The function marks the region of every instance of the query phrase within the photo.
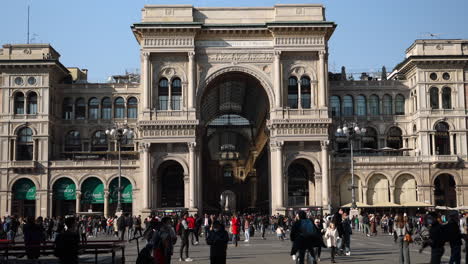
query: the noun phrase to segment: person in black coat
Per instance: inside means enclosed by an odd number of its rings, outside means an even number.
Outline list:
[[[430,227],[429,231],[431,251],[431,264],[440,264],[441,262],[441,257],[443,256],[444,252],[444,246],[445,242],[444,235],[444,231],[442,225],[438,222],[437,215],[433,213],[427,217],[427,223]]]
[[[451,255],[449,263],[461,263],[461,247],[462,243],[461,239],[462,237],[459,224],[458,216],[458,212],[455,211],[450,213],[448,222],[444,227],[444,232],[445,236],[450,244],[451,250]]]
[[[349,256],[350,254],[350,237],[352,233],[351,223],[349,219],[348,215],[345,211],[344,213],[343,211],[341,224],[342,230],[342,241],[340,251],[342,254],[345,250],[345,254]]]
[[[206,240],[207,244],[210,245],[210,264],[226,264],[227,245],[229,240],[229,235],[222,224],[218,221],[213,222],[213,230],[209,231]]]
[[[60,262],[61,263],[74,264],[78,264],[78,257],[80,246],[80,237],[78,233],[75,228],[75,217],[69,217],[65,219],[65,225],[67,226],[67,230],[57,235],[55,243],[54,255],[58,257]]]

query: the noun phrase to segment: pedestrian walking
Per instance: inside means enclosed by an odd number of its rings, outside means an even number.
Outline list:
[[[218,221],[213,222],[213,229],[209,231],[208,235],[206,239],[207,244],[210,245],[210,264],[226,264],[227,244],[229,240],[229,236],[223,225]]]
[[[250,238],[250,230],[251,224],[250,220],[248,216],[245,216],[244,223],[244,234],[245,238],[244,242],[249,242]]]
[[[232,241],[236,248],[238,245],[239,236],[240,230],[240,222],[238,216],[237,218],[237,214],[234,214],[231,220],[231,225]]]
[[[409,221],[407,216],[401,215],[397,216],[394,231],[395,242],[397,243],[399,250],[399,264],[410,264],[410,260],[409,245],[412,241],[412,233],[413,227],[411,222]]]
[[[347,213],[343,211],[342,216],[342,224],[341,222],[343,232],[342,235],[342,244],[340,250],[341,254],[345,253],[348,257],[351,254],[350,249],[350,244],[351,240],[350,237],[352,234],[352,230],[349,218]]]
[[[328,247],[330,248],[331,252],[331,262],[334,263],[335,263],[336,247],[337,246],[338,232],[336,228],[334,223],[330,223],[329,226],[326,231],[325,235],[327,246]]]
[[[188,214],[184,214],[182,219],[180,220],[179,221],[176,227],[177,236],[178,235],[179,235],[181,239],[180,254],[179,262],[180,261],[190,262],[194,260],[189,257],[189,232],[187,220],[188,216]],[[183,253],[185,250],[185,258],[183,258]]]
[[[451,251],[451,256],[449,262],[451,264],[461,264],[461,250],[462,240],[461,242],[462,237],[459,224],[459,217],[457,211],[449,212],[448,223],[444,227],[444,233],[447,238],[450,245]]]

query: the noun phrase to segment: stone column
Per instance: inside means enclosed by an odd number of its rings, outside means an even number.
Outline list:
[[[449,133],[450,150],[450,155],[455,155],[454,147],[455,143],[453,139],[453,135],[455,134]]]
[[[319,93],[318,91],[319,101],[319,107],[321,107],[321,108],[326,106],[326,102],[325,101],[327,100],[326,95],[326,79],[327,77],[325,71],[325,51],[319,51],[318,53],[319,57],[318,68],[318,75],[319,75],[318,79]]]
[[[297,83],[298,89],[298,109],[302,109],[302,103],[301,88],[301,79],[298,79]]]
[[[257,199],[257,177],[256,175],[252,175],[251,181],[252,194],[251,198],[251,202],[250,206],[252,207],[256,207]]]
[[[395,186],[389,186],[390,190],[390,201],[391,203],[395,203]]]
[[[324,212],[328,212],[330,208],[329,187],[329,167],[328,163],[329,159],[328,154],[328,149],[329,141],[327,140],[325,141],[321,141],[321,149],[322,175],[322,204]]]
[[[322,183],[323,178],[321,174],[316,174],[315,177],[315,206],[323,206],[324,208],[323,199],[323,195],[322,191],[323,187],[323,181]],[[309,191],[310,193],[310,190]]]
[[[274,54],[274,81],[275,101],[275,108],[280,108],[282,104],[281,103],[282,94],[281,83],[281,68],[280,59],[281,51],[275,51]]]
[[[144,96],[143,104],[143,108],[146,110],[150,109],[151,96],[150,91],[150,76],[149,67],[150,69],[149,61],[150,53],[148,52],[142,52],[142,56],[143,62],[141,79],[143,88]]]
[[[442,106],[443,102],[442,89],[440,89],[438,95],[439,102],[438,107],[438,109],[443,109],[443,104]]]
[[[362,186],[362,190],[363,192],[362,197],[363,195],[362,199],[363,198],[362,200],[364,204],[368,204],[367,197],[367,190],[368,190],[367,186]]]
[[[141,143],[140,146],[140,152],[142,156],[142,174],[143,178],[142,191],[141,195],[142,197],[142,209],[145,210],[149,210],[149,194],[150,182],[149,180],[151,176],[150,173],[150,151],[151,143]],[[157,199],[157,195],[153,195],[153,199]]]
[[[436,150],[435,134],[430,134],[430,135],[432,142],[432,155],[437,155]]]
[[[80,212],[81,196],[81,192],[80,191],[76,191],[76,203],[75,205],[76,207],[75,212],[76,210],[75,214],[76,213]]]
[[[109,215],[109,192],[110,191],[106,190],[104,192],[104,217],[106,217],[106,219]]]
[[[283,187],[284,183],[283,180],[284,174],[283,176],[282,148],[285,142],[281,141],[275,141],[270,144],[270,149],[272,157],[271,181],[272,199],[271,203],[272,209],[271,213],[273,214],[278,213],[283,214],[285,210],[284,205],[284,191]]]
[[[195,199],[196,173],[195,168],[196,170],[196,159],[195,154],[196,142],[190,142],[188,143],[189,153],[189,210],[196,210]]]
[[[194,107],[195,84],[195,67],[194,58],[195,52],[191,51],[193,52],[188,52],[188,60],[189,58],[188,65],[188,93],[187,106],[189,110],[192,110]]]
[[[48,202],[47,200],[48,208],[48,216],[51,217],[52,217],[53,213],[53,191],[50,191],[48,194]]]

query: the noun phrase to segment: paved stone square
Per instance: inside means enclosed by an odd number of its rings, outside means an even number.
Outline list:
[[[228,252],[227,263],[232,264],[273,264],[294,263],[288,254],[292,243],[288,240],[282,241],[277,240],[273,234],[269,233],[266,240],[262,240],[259,236],[252,237],[249,243],[241,241],[236,249],[231,243],[228,247]],[[336,258],[337,263],[398,263],[398,250],[396,246],[393,242],[392,236],[386,235],[379,235],[375,237],[366,237],[361,233],[355,232],[352,237],[351,244],[351,256],[342,256]],[[190,257],[194,259],[193,264],[202,264],[209,263],[209,248],[202,238],[199,245],[190,247]],[[420,254],[418,252],[418,246],[413,244],[411,247],[411,263],[429,263],[430,249],[428,248]],[[137,258],[136,241],[127,244],[126,253],[126,263],[135,263]],[[322,249],[321,263],[330,263],[330,249]],[[80,263],[94,263],[94,256],[80,256]],[[178,263],[180,241],[178,241],[172,263]],[[110,256],[99,256],[99,264],[105,264],[111,262]],[[56,259],[48,258],[41,258],[41,263],[57,263]],[[448,264],[450,249],[447,245],[443,261]],[[26,260],[10,261],[9,263],[26,263]],[[141,242],[140,247],[146,243]],[[461,257],[465,258],[463,252]],[[119,260],[121,255],[117,254]],[[461,263],[466,263],[463,259]]]

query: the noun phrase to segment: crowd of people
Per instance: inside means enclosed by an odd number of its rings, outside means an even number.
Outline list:
[[[428,213],[409,216],[405,214],[385,215],[361,213],[349,216],[347,211],[340,209],[335,214],[322,216],[299,211],[294,216],[251,214],[236,215],[218,214],[190,215],[186,213],[179,215],[151,215],[143,219],[139,216],[132,216],[128,214],[106,218],[99,216],[92,216],[45,218],[40,217],[36,219],[29,217],[25,219],[14,216],[4,217],[1,222],[0,239],[14,241],[20,235],[28,249],[26,254],[29,259],[36,259],[40,257],[39,246],[43,241],[56,241],[56,256],[64,263],[77,263],[80,243],[85,244],[89,238],[113,237],[130,242],[137,239],[146,240],[146,245],[140,253],[137,263],[171,263],[172,255],[177,254],[179,262],[191,262],[190,247],[199,245],[201,237],[210,247],[210,259],[213,264],[226,263],[227,248],[230,242],[234,248],[241,243],[250,243],[251,237],[256,235],[266,240],[266,233],[275,234],[280,243],[289,238],[291,242],[290,256],[293,260],[301,264],[307,261],[314,263],[320,261],[323,248],[329,248],[331,262],[335,264],[336,256],[351,256],[351,235],[355,232],[361,232],[366,236],[375,236],[379,233],[393,236],[399,252],[399,263],[405,264],[410,263],[409,245],[414,242],[419,243],[421,252],[427,247],[431,247],[431,263],[440,263],[446,242],[451,246],[450,263],[460,263],[462,240],[467,238],[467,225],[466,216],[461,216],[456,212],[445,214]],[[180,240],[179,252],[174,252],[174,245]]]

